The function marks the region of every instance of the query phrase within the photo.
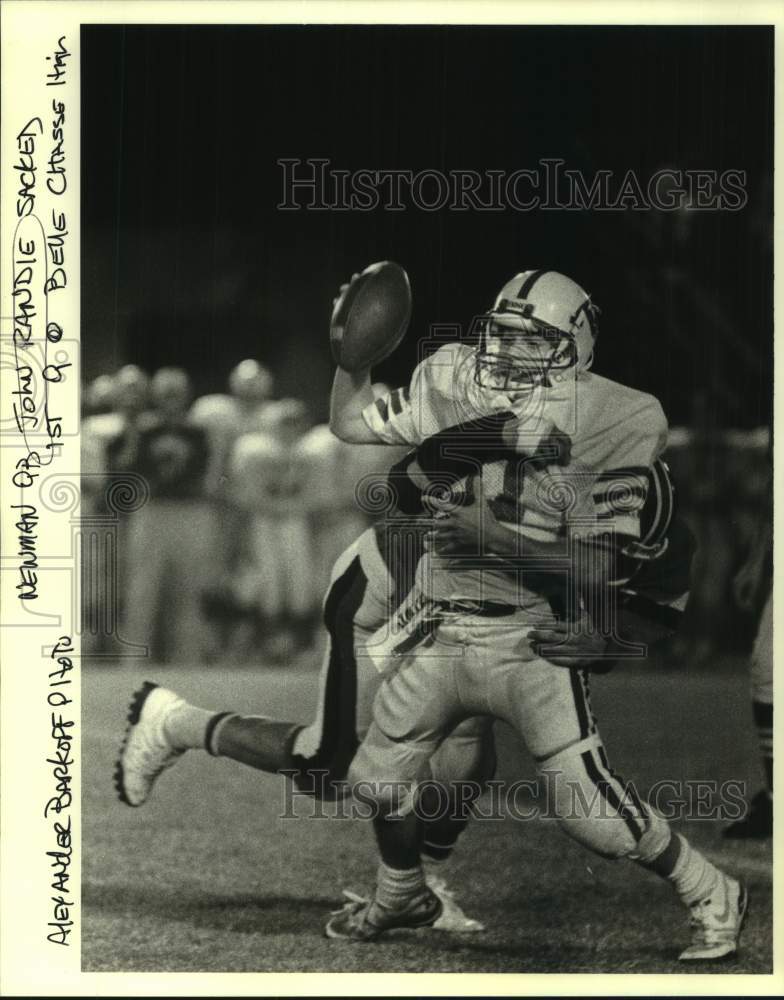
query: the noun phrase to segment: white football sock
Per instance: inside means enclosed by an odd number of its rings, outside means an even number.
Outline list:
[[[388,909],[403,909],[411,899],[426,889],[425,875],[421,865],[409,870],[399,870],[388,867],[385,863],[381,862],[378,869],[375,902]]]
[[[715,890],[722,877],[722,872],[689,843],[683,836],[677,835],[681,843],[681,853],[669,878],[684,903],[689,906],[708,898]]]
[[[180,750],[193,749],[206,749],[205,742],[208,725],[217,713],[191,705],[182,700],[167,713],[163,725],[164,733],[173,747]]]

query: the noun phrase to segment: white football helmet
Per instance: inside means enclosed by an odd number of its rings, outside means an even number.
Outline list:
[[[115,401],[117,410],[128,415],[138,414],[145,410],[149,402],[150,384],[150,379],[146,372],[134,364],[126,364],[116,373],[114,381],[116,394]]]
[[[190,377],[183,369],[174,367],[162,367],[155,372],[150,382],[150,393],[152,404],[159,412],[170,415],[178,415],[186,412],[192,393]]]
[[[229,375],[229,389],[231,394],[242,402],[252,404],[264,402],[271,396],[273,387],[272,377],[268,369],[253,359],[246,359],[238,364]]]
[[[539,385],[550,385],[553,376],[558,382],[589,368],[592,362],[594,345],[598,332],[598,308],[587,293],[573,280],[555,271],[531,270],[518,274],[504,285],[497,297],[491,311],[477,319],[475,331],[479,339],[475,372],[475,382],[484,389],[519,392],[530,390]]]

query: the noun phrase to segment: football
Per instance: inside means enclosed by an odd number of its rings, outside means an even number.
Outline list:
[[[349,372],[357,372],[375,365],[392,353],[402,340],[410,321],[412,301],[409,281],[405,270],[393,261],[383,261],[369,266],[351,282],[335,303],[330,324],[330,339],[333,358],[340,367]]]

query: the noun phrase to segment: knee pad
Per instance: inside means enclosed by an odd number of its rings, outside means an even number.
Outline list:
[[[566,748],[538,764],[546,783],[547,803],[546,817],[556,818],[562,830],[582,845],[603,857],[614,859],[634,855],[648,827],[648,812],[640,801],[633,787],[625,784],[610,768],[598,735],[593,735]]]
[[[637,861],[644,865],[648,865],[661,855],[668,846],[672,836],[672,832],[668,822],[646,804],[646,828],[635,848],[628,856],[632,860]]]

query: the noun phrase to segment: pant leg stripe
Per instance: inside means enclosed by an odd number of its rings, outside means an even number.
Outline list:
[[[645,819],[648,817],[648,813],[633,784],[627,784],[612,768],[609,763],[604,746],[600,744],[597,748],[601,762],[606,771],[612,776],[630,797],[635,807],[639,812],[641,818]]]
[[[591,734],[596,734],[598,731],[598,725],[591,706],[590,697],[589,674],[588,670],[580,670],[579,673],[583,688],[586,707],[590,722],[589,729]]]
[[[612,785],[602,774],[600,769],[593,757],[591,751],[585,751],[581,755],[588,776],[598,789],[603,797],[624,821],[636,841],[639,841],[644,831],[628,808],[624,806]]]
[[[580,739],[588,738],[589,732],[588,708],[587,706],[584,687],[578,671],[569,669],[572,690],[580,731]]]
[[[303,769],[329,770],[337,780],[344,776],[358,745],[356,730],[356,700],[357,666],[354,650],[354,618],[364,598],[367,582],[359,557],[355,557],[341,576],[336,579],[331,586],[324,605],[324,621],[329,637],[329,652],[323,696],[323,719],[318,748],[313,756],[308,758],[295,758],[296,765]]]

